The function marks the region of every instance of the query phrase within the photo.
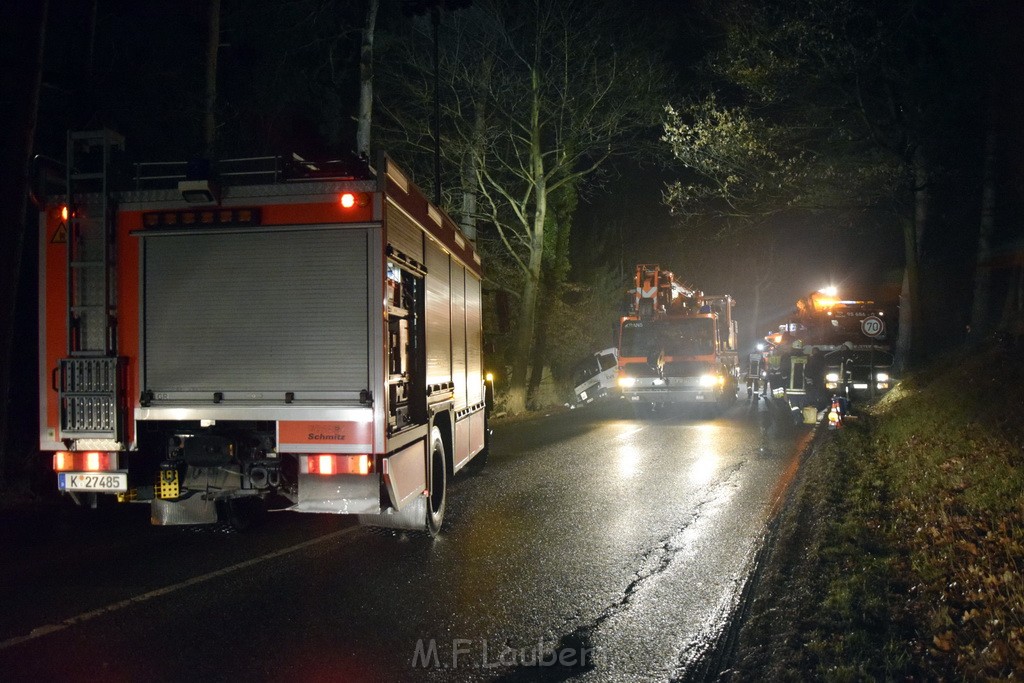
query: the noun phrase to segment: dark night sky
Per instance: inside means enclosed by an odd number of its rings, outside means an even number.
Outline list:
[[[134,154],[140,159],[185,158],[198,148],[198,104],[201,85],[206,3],[184,3],[171,0],[100,0],[96,47],[90,71],[88,55],[88,3],[52,3],[37,144],[39,152],[61,157],[65,129],[110,126],[124,133]],[[225,0],[219,83],[225,146],[234,154],[298,151],[305,154],[328,145],[311,109],[324,106],[324,95],[303,86],[310,73],[279,68],[289,60],[309,64],[317,61],[315,35],[298,23],[303,17],[294,4],[265,0]],[[660,198],[665,182],[674,178],[674,172],[623,164],[602,187],[593,189],[581,207],[574,229],[575,276],[584,279],[587,269],[601,264],[622,267],[628,274],[639,261],[657,261],[704,291],[731,292],[743,306],[750,297],[750,279],[728,244],[707,244],[691,236],[683,238]],[[855,285],[900,281],[901,245],[898,226],[883,215],[861,215],[831,235],[840,217],[825,215],[784,219],[775,229],[788,234],[779,281],[765,310],[785,311],[810,290],[828,282]],[[961,309],[970,304],[959,295],[970,287],[968,262],[977,225],[977,196],[946,197],[935,209],[943,215],[933,239],[924,245],[936,279],[948,283],[948,293]],[[659,37],[685,91],[692,65],[716,40],[699,21],[696,1],[657,0],[635,8],[656,20]],[[340,103],[344,120],[349,123],[355,95],[354,41],[342,41],[339,67],[347,67],[351,80],[340,77],[339,90],[352,92],[352,101]],[[337,16],[338,27],[358,25],[362,3],[348,3],[349,16]],[[396,3],[384,0],[380,24],[404,20]],[[1003,76],[1009,84],[1020,70],[1019,56]],[[1020,95],[1015,93],[1011,111],[1020,112]],[[1009,45],[1017,44],[1007,36],[1000,36]],[[967,164],[967,176],[978,171]],[[1020,150],[1019,132],[1013,142]]]

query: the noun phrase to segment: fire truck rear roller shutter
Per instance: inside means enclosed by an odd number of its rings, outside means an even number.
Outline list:
[[[268,231],[213,234],[161,235],[145,239],[144,330],[145,388],[157,393],[257,391],[330,392],[365,389],[368,385],[368,294],[367,289],[368,237],[367,230],[317,229],[297,231]]]

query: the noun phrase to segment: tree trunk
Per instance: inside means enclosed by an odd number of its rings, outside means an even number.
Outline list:
[[[902,371],[913,365],[924,350],[921,342],[924,332],[921,328],[920,291],[920,245],[928,219],[930,198],[929,175],[923,154],[918,150],[914,157],[914,202],[913,217],[902,220],[904,241],[905,263],[903,285],[900,297],[899,323],[900,327],[896,347],[895,362],[898,369]]]
[[[1000,330],[1006,334],[1008,340],[1015,348],[1019,347],[1024,336],[1024,265],[1018,258],[1010,273],[1006,296],[1004,300],[1003,309],[1000,324]]]
[[[972,343],[983,338],[989,330],[990,283],[991,273],[991,245],[995,229],[996,167],[997,154],[996,147],[996,129],[994,116],[990,116],[989,127],[987,132],[983,163],[983,179],[981,210],[974,279],[974,289],[968,341]],[[994,110],[994,103],[990,104]]]
[[[474,98],[474,118],[469,149],[463,164],[463,182],[462,205],[460,220],[460,227],[465,237],[475,244],[477,237],[479,187],[481,180],[481,166],[483,162],[486,142],[486,133],[487,113],[486,103],[490,86],[490,58],[485,58]]]
[[[527,390],[530,359],[534,341],[537,302],[543,267],[544,235],[547,207],[547,189],[541,140],[540,119],[540,77],[535,68],[532,73],[532,86],[533,92],[531,118],[531,139],[530,164],[535,200],[530,236],[529,253],[515,343],[511,384],[508,402],[508,411],[514,413],[526,412],[527,404]]]
[[[568,269],[563,267],[568,258],[571,221],[571,211],[565,210],[563,202],[556,202],[551,212],[554,217],[550,228],[555,231],[555,238],[554,252],[550,260],[551,265],[545,269],[543,276],[543,284],[540,295],[544,300],[551,301],[560,296],[562,286],[566,278]],[[535,404],[545,371],[548,367],[547,359],[549,327],[552,323],[551,317],[552,309],[549,304],[538,308],[534,351],[532,357],[532,367],[527,396],[528,404],[532,408],[540,407]],[[559,192],[574,192],[574,187],[563,188]]]
[[[29,163],[32,153],[37,117],[48,0],[27,3],[13,2],[0,4],[0,25],[4,33],[0,39],[0,49],[5,64],[18,64],[18,69],[4,69],[1,75],[0,91],[6,94],[0,102],[0,120],[4,121],[0,153],[0,209],[0,490],[5,489],[11,440],[10,419],[10,396],[18,289],[26,234],[33,222],[26,222]]]
[[[537,312],[536,321],[536,331],[531,358],[529,379],[527,391],[527,405],[531,410],[541,407],[538,402],[538,394],[546,366],[548,327],[550,320],[550,308],[546,306],[540,306]],[[551,289],[546,282],[541,288],[540,297],[545,298],[553,295]]]
[[[917,228],[915,220],[905,219],[903,223],[903,230],[905,257],[905,264],[902,288],[900,298],[899,323],[900,327],[896,348],[895,361],[898,368],[902,371],[911,365],[920,349],[916,340],[919,335],[918,322],[920,318],[919,303],[919,260],[917,248]]]
[[[534,232],[528,264],[529,271],[525,278],[516,330],[511,384],[509,394],[508,409],[512,414],[525,412],[527,408],[527,391],[531,354],[535,341],[537,305],[541,282],[543,246],[543,215],[546,210],[542,205],[544,192],[538,186],[538,193]]]
[[[379,0],[369,0],[369,4],[366,23],[362,36],[362,40],[360,56],[360,97],[359,102],[358,125],[356,139],[356,152],[363,158],[370,158],[370,138],[371,130],[373,93],[372,89],[373,75],[373,44],[376,18],[379,4]]]
[[[206,70],[205,99],[203,133],[205,154],[209,158],[213,159],[216,133],[217,64],[220,41],[220,0],[210,0],[209,13]]]

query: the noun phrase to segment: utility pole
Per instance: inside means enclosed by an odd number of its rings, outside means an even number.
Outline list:
[[[434,87],[433,100],[434,176],[434,202],[436,206],[441,206],[440,125],[439,84],[439,30],[442,10],[456,10],[471,5],[471,0],[403,0],[403,12],[407,15],[412,16],[421,15],[429,12],[431,16],[433,48]]]

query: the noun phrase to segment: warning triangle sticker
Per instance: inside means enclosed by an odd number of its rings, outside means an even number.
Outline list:
[[[57,229],[51,238],[50,243],[55,244],[61,244],[67,242],[67,228],[65,223],[60,223]]]

